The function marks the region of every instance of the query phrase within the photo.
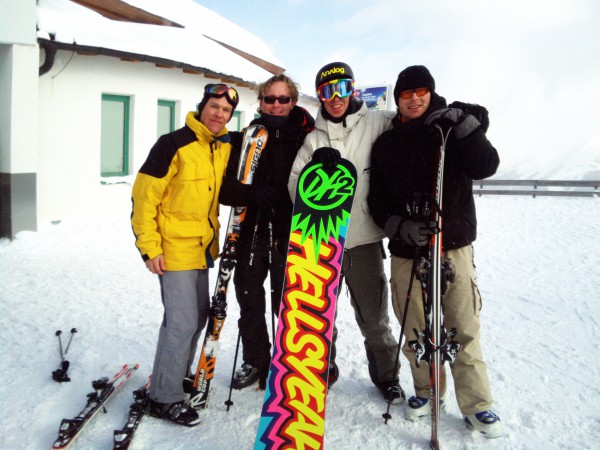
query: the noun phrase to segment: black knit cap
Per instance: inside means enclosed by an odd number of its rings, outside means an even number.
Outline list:
[[[399,74],[394,90],[394,99],[397,105],[400,92],[411,89],[415,89],[421,87],[428,87],[431,92],[435,92],[435,83],[434,79],[427,68],[422,65],[413,65],[415,66],[410,66],[405,69]]]
[[[319,88],[323,84],[334,80],[341,79],[352,79],[354,82],[354,75],[352,69],[346,64],[342,62],[334,62],[326,65],[322,67],[319,71],[316,76],[315,83],[315,89]]]

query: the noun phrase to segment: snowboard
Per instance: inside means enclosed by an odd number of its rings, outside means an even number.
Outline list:
[[[273,352],[262,411],[254,449],[307,448],[322,448],[324,437],[328,368],[344,246],[349,225],[356,184],[356,169],[349,161],[342,159],[334,170],[325,170],[321,163],[311,162],[305,166],[298,178],[285,271],[285,280],[273,346]]]

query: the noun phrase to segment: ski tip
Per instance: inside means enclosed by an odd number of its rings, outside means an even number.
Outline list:
[[[137,370],[138,368],[139,370],[139,363],[126,363],[121,367],[124,369],[129,369],[129,368]]]

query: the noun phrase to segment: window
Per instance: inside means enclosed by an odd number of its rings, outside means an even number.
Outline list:
[[[157,138],[161,136],[170,132],[174,131],[175,127],[175,102],[171,101],[163,100],[158,100],[157,128]]]
[[[240,131],[241,129],[241,112],[237,111],[234,111],[232,117],[228,123],[227,126],[228,131]]]
[[[101,176],[123,176],[128,174],[129,168],[129,125],[130,97],[104,94],[102,96],[101,121]]]

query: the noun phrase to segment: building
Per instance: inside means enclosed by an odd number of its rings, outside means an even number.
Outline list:
[[[133,178],[159,135],[182,126],[187,112],[196,108],[206,84],[223,82],[234,86],[240,92],[240,103],[227,128],[239,131],[256,116],[256,85],[262,81],[285,70],[266,44],[256,36],[191,0],[3,0],[3,13],[0,19],[0,237],[13,237],[21,230],[36,230],[40,222],[56,222],[72,217],[101,217],[109,211],[114,194],[130,190]],[[315,115],[318,105],[317,99],[303,95],[299,103]]]

